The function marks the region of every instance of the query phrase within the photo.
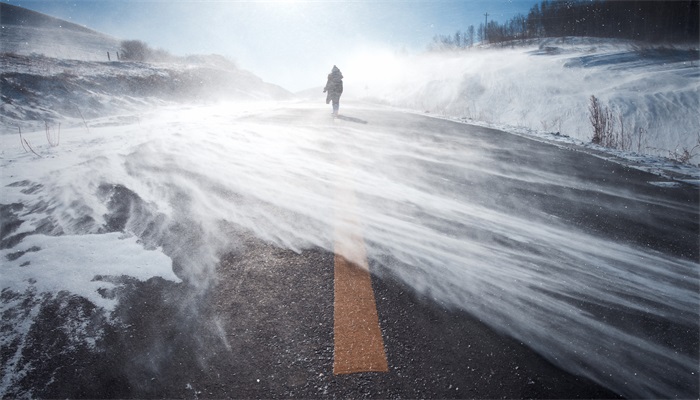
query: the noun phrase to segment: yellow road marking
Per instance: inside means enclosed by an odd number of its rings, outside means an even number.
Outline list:
[[[364,372],[388,372],[388,365],[374,297],[364,243],[360,235],[347,231],[357,231],[356,226],[346,219],[340,219],[336,227],[334,280],[334,375]],[[348,192],[343,200],[354,203],[354,194]]]

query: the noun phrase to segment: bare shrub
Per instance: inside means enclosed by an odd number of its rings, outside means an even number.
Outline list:
[[[171,61],[176,58],[164,49],[154,49],[144,42],[137,40],[127,40],[121,42],[121,49],[120,60],[146,62]]]
[[[612,108],[602,104],[600,100],[592,95],[589,104],[589,117],[593,130],[593,134],[592,143],[600,145],[609,148],[613,148],[623,150],[630,150],[632,147],[632,138],[631,134],[625,131],[624,121],[620,112],[615,112]],[[640,128],[640,139],[642,130]]]
[[[60,141],[60,122],[58,125],[58,129],[52,129],[49,125],[48,121],[45,121],[45,128],[46,138],[48,143],[50,147],[56,147],[59,145]]]
[[[690,164],[690,162],[694,157],[698,156],[698,152],[700,152],[700,133],[697,139],[697,144],[691,148],[684,147],[681,149],[677,149],[669,152],[669,158],[677,162],[684,164]]]
[[[606,129],[608,124],[607,111],[607,107],[602,106],[598,98],[591,94],[589,106],[589,121],[591,122],[593,129],[593,134],[592,143],[597,144],[602,144]]]
[[[34,154],[39,157],[41,158],[41,156],[32,148],[30,144],[26,138],[23,138],[21,131],[21,127],[18,126],[20,141],[25,152],[28,152],[27,148]]]
[[[619,125],[619,129],[617,132],[617,140],[616,138],[618,148],[622,150],[628,151],[632,149],[632,134],[625,131],[625,127],[624,122],[622,114],[617,113],[617,120]]]
[[[81,117],[88,132],[89,135],[90,133],[90,131],[87,123],[79,107],[75,104],[74,105],[78,112]]]
[[[126,40],[121,42],[121,52],[120,59],[124,60],[135,61],[146,61],[149,57],[151,51],[148,45],[144,42],[137,40]]]
[[[641,154],[643,145],[643,143],[646,143],[646,140],[644,140],[644,134],[647,132],[641,127],[639,127],[637,137],[637,153]]]

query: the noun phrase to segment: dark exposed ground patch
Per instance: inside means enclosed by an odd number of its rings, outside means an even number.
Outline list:
[[[11,236],[19,227],[23,221],[18,217],[18,213],[23,210],[23,205],[19,203],[13,203],[11,204],[0,204],[0,249],[7,249],[12,247],[20,241],[23,236],[17,235]]]

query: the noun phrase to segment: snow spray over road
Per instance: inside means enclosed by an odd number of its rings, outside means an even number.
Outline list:
[[[533,208],[509,188],[545,182],[554,189],[584,190],[577,178],[507,161],[510,149],[501,149],[475,135],[449,133],[452,123],[403,114],[358,111],[355,120],[332,120],[320,109],[301,106],[246,113],[243,105],[180,108],[132,125],[92,127],[92,137],[77,129],[65,133],[60,147],[41,149],[42,160],[4,143],[5,152],[2,181],[5,201],[22,203],[33,212],[21,229],[54,227],[49,233],[78,234],[124,231],[138,237],[145,250],[159,248],[172,259],[175,273],[187,282],[205,289],[212,282],[220,254],[236,249],[236,234],[242,229],[294,251],[317,246],[332,252],[337,183],[351,184],[358,198],[357,214],[368,248],[370,262],[388,269],[414,287],[456,307],[467,310],[496,329],[517,337],[558,365],[591,378],[624,395],[633,397],[694,396],[698,388],[697,334],[693,344],[675,339],[693,337],[698,322],[698,266],[695,262],[593,236],[571,228],[557,218]],[[601,186],[600,190],[623,199],[636,195]],[[41,281],[41,273],[28,267],[26,273]]]

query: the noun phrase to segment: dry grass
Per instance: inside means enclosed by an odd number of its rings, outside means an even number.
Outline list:
[[[19,133],[20,137],[20,141],[25,152],[29,152],[30,151],[37,156],[41,158],[41,154],[40,156],[31,146],[27,139],[22,137],[21,127],[18,126]]]

